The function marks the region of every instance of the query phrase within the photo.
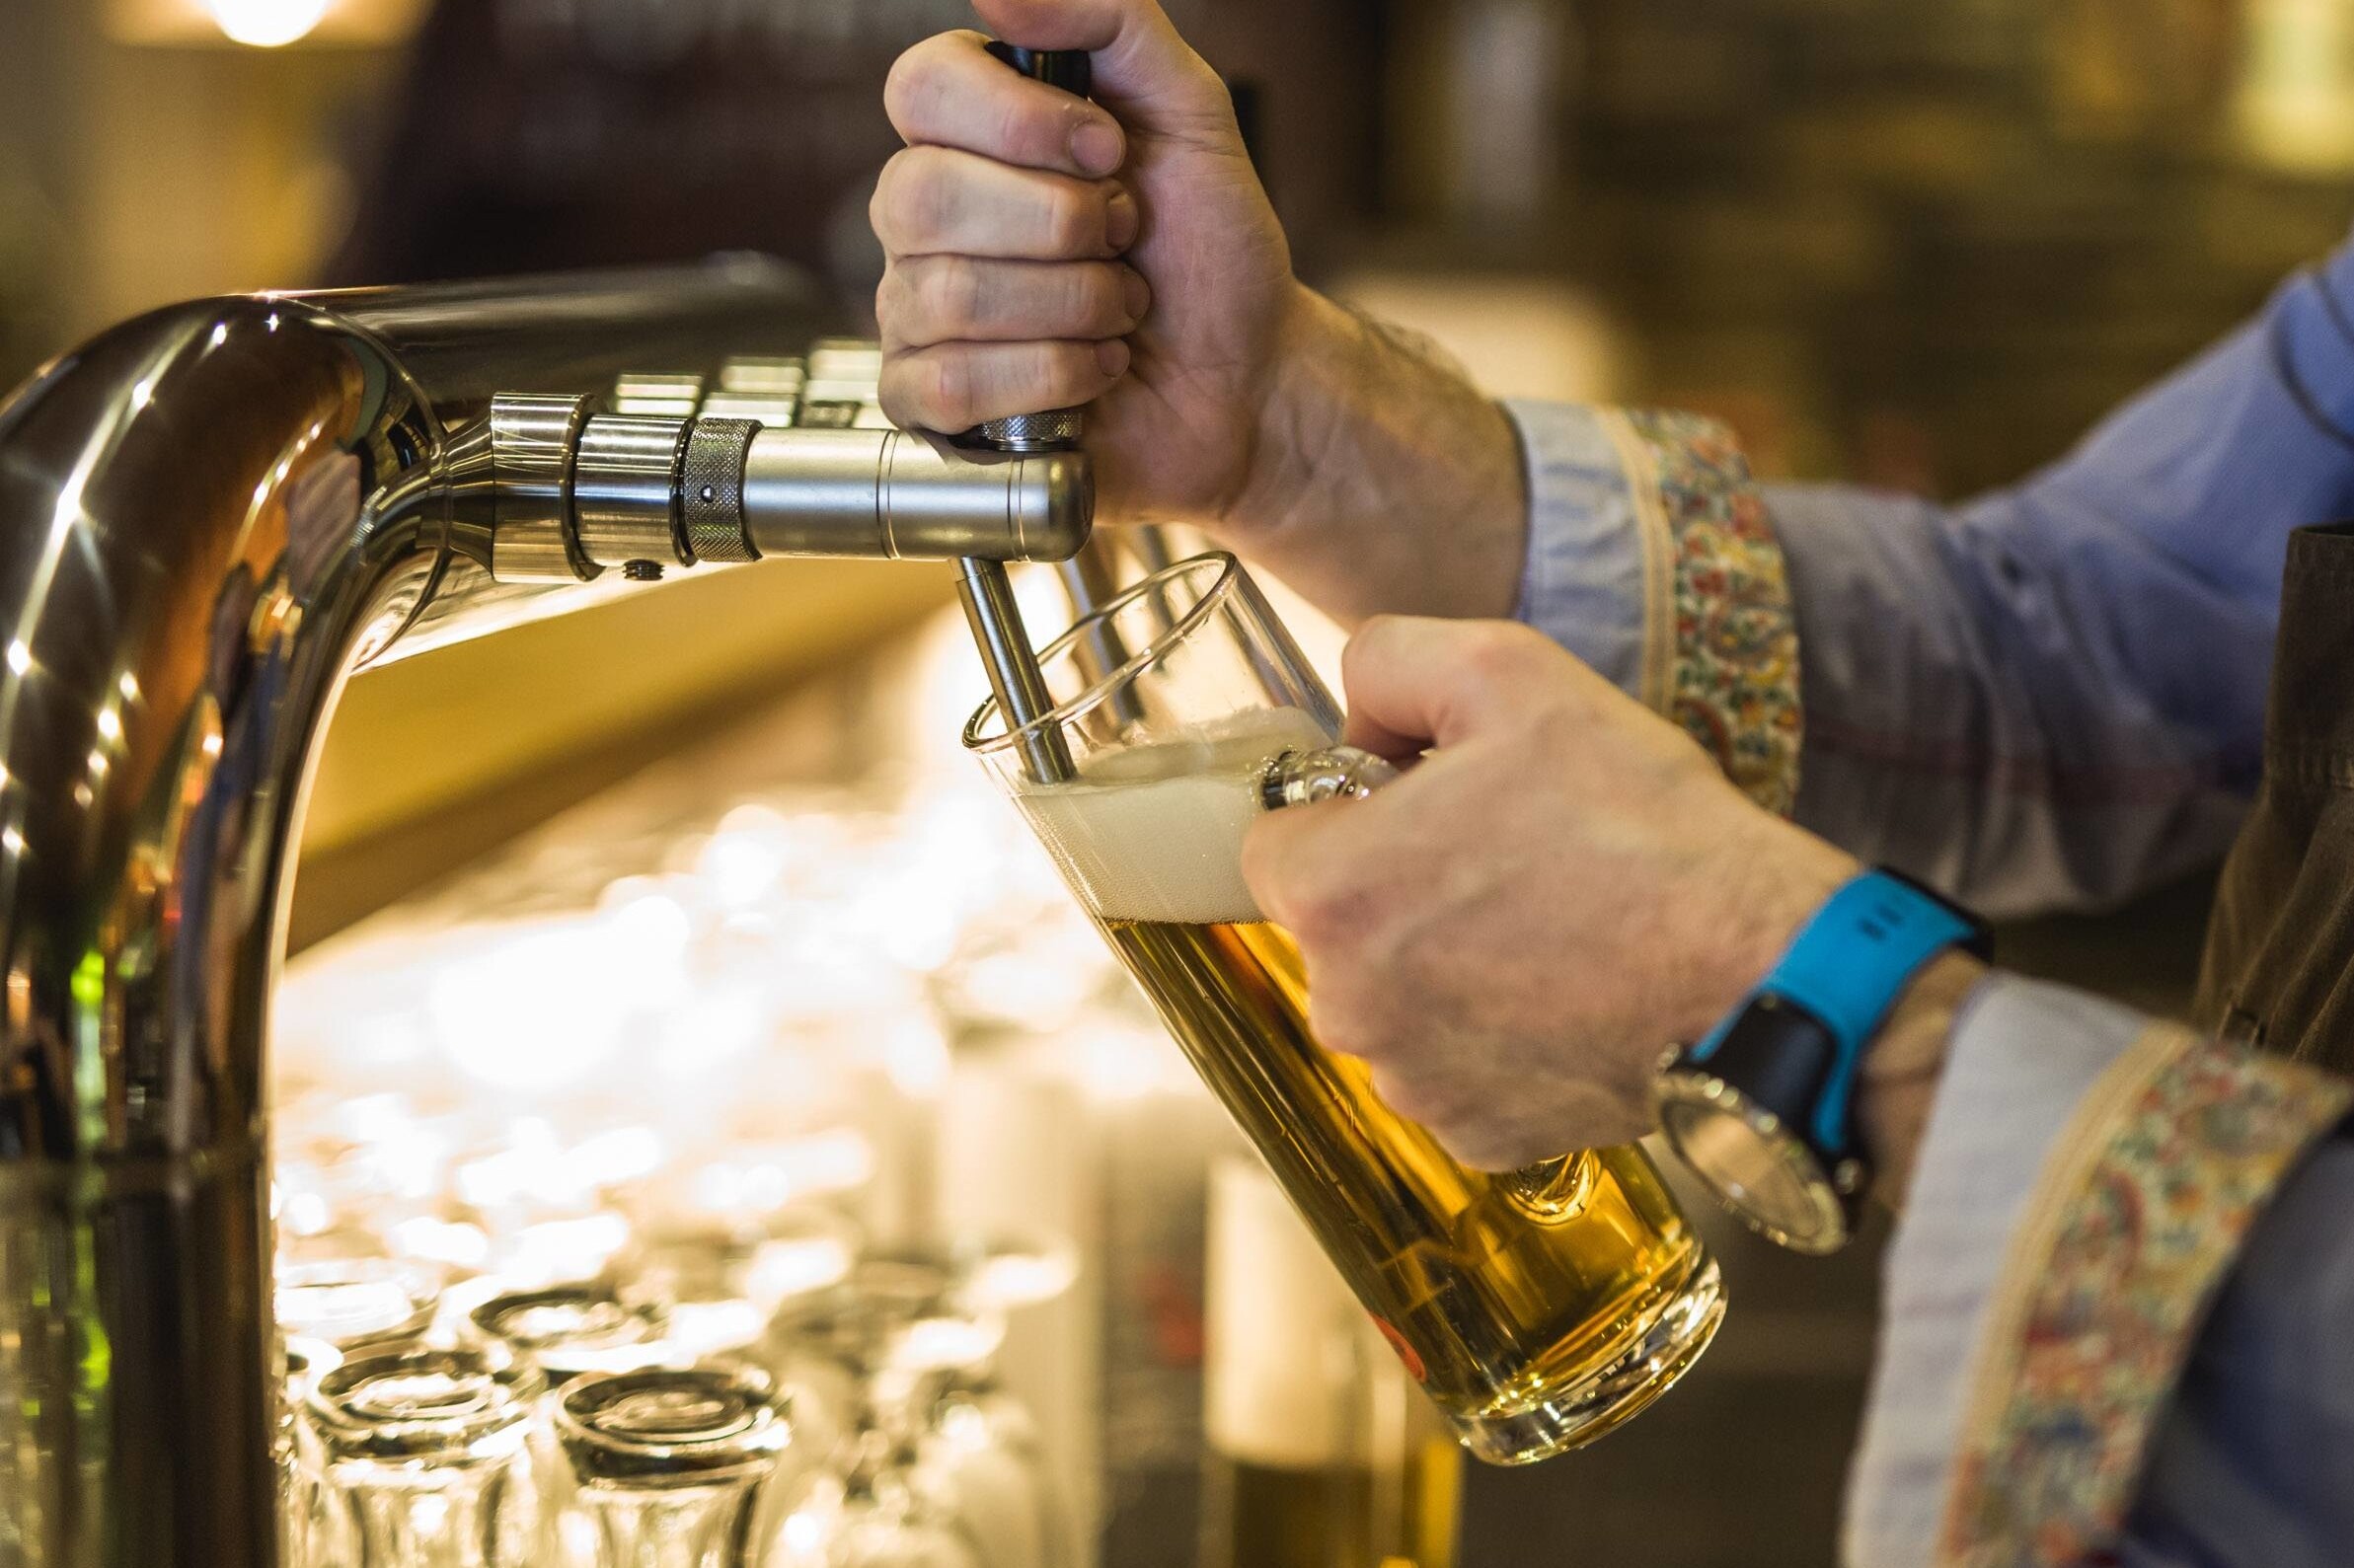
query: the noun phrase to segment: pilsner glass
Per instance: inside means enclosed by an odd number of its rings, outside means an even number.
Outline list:
[[[1385,765],[1334,747],[1339,710],[1254,585],[1231,557],[1208,555],[1152,575],[1065,634],[1042,655],[1051,710],[1011,734],[993,702],[975,713],[963,736],[1056,859],[1064,876],[1210,1086],[1253,1143],[1376,1324],[1472,1453],[1494,1463],[1528,1462],[1590,1441],[1657,1398],[1705,1350],[1723,1311],[1718,1273],[1645,1156],[1634,1147],[1581,1153],[1503,1176],[1469,1169],[1376,1097],[1365,1066],[1323,1049],[1310,1030],[1305,967],[1290,935],[1258,912],[1240,874],[1240,846],[1254,815],[1276,805],[1361,792]],[[1059,736],[1072,776],[1035,778]],[[1101,674],[1103,647],[1139,650]]]

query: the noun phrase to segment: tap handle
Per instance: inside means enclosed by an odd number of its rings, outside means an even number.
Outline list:
[[[1009,451],[1035,452],[1076,448],[1084,433],[1084,414],[1077,409],[1024,414],[984,422],[980,431],[987,444]],[[1092,98],[1092,58],[1087,52],[1034,50],[993,40],[987,46],[990,53],[1020,73],[1082,98]]]
[[[987,45],[989,52],[1022,74],[1084,98],[1092,98],[1092,56],[1084,51],[1058,51],[1036,50],[994,40]]]

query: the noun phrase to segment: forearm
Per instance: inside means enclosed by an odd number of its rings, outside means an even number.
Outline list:
[[[1301,286],[1287,317],[1244,489],[1213,516],[1198,519],[1212,534],[1277,575],[1346,626],[1384,612],[1453,618],[1498,618],[1510,615],[1518,591],[1528,532],[1528,502],[1518,443],[1506,414],[1433,345],[1340,307]]]

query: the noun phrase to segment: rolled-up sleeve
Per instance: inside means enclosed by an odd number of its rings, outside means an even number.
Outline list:
[[[2354,1292],[2354,1233],[2339,1223],[2354,1168],[2331,1141],[2354,1099],[2354,1086],[2301,1064],[2222,1045],[2065,989],[1998,976],[1978,989],[1958,1020],[1904,1215],[1887,1257],[1882,1329],[1862,1439],[1851,1475],[1844,1558],[1856,1568],[2051,1568],[2117,1560],[2148,1568],[2336,1563],[2312,1545],[2354,1506],[2328,1492],[2354,1465],[2354,1358],[2320,1354],[2303,1310]]]

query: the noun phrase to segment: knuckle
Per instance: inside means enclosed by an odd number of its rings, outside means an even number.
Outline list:
[[[1454,1115],[1453,1097],[1431,1079],[1421,1074],[1385,1070],[1376,1073],[1375,1091],[1389,1109],[1438,1135],[1452,1152],[1455,1143],[1447,1135],[1447,1129],[1459,1119]]]
[[[983,321],[986,285],[983,269],[968,258],[939,258],[925,269],[923,290],[925,314],[944,336],[952,336],[967,333]]]
[[[1379,1022],[1380,1014],[1364,1004],[1356,988],[1344,977],[1326,973],[1311,990],[1310,1020],[1311,1030],[1325,1048],[1371,1062],[1384,1058],[1387,1042]]]
[[[934,95],[936,78],[932,59],[938,40],[928,39],[911,46],[895,59],[886,75],[884,90],[885,110],[894,126],[904,135],[914,129],[918,110]]]
[[[1346,942],[1361,940],[1365,934],[1360,917],[1362,902],[1353,886],[1345,879],[1328,871],[1304,877],[1295,877],[1286,909],[1294,933],[1303,945],[1330,960],[1334,950]]]
[[[887,250],[896,253],[911,236],[917,212],[920,160],[917,150],[907,149],[893,155],[882,168],[869,208],[873,228]]]
[[[953,186],[944,159],[935,148],[921,147],[906,149],[894,156],[884,170],[882,187],[878,192],[900,233],[912,242],[926,242],[945,231],[955,204]]]
[[[1538,645],[1543,635],[1515,624],[1497,622],[1474,624],[1463,629],[1460,655],[1464,670],[1482,683],[1494,685],[1506,684],[1526,679],[1535,673],[1542,651]]]
[[[951,431],[969,428],[976,421],[971,411],[975,402],[975,377],[969,354],[943,352],[927,356],[924,392],[932,427]]]

